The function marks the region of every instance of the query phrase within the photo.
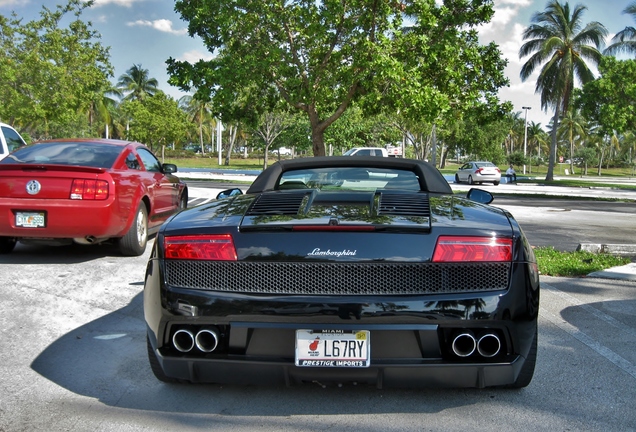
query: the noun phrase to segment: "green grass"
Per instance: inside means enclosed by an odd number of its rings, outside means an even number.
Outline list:
[[[539,270],[542,275],[570,277],[581,277],[593,272],[627,264],[631,262],[630,258],[626,257],[619,257],[607,254],[596,254],[586,251],[564,252],[558,251],[551,247],[539,247],[534,250],[537,259]]]

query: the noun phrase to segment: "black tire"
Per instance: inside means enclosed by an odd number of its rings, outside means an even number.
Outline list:
[[[537,354],[537,350],[538,332],[535,328],[535,333],[531,347],[525,362],[515,382],[506,388],[518,389],[523,388],[529,385],[532,380],[534,373],[536,362]]]
[[[17,241],[15,238],[7,237],[0,237],[0,254],[7,254],[11,252],[12,252],[16,245]]]
[[[160,381],[167,383],[176,383],[180,382],[179,380],[166,376],[158,360],[148,337],[147,335],[147,350],[149,363],[152,371],[155,377]]]
[[[493,181],[494,186],[497,186],[501,183],[499,181],[495,181],[494,183]]]
[[[468,183],[469,185],[473,185],[474,183],[472,176],[469,176],[468,179]]]
[[[187,193],[184,192],[181,196],[179,201],[179,205],[178,210],[180,211],[186,209],[188,205],[188,198]]]
[[[119,239],[119,249],[122,254],[128,256],[141,256],[145,251],[148,238],[148,219],[146,205],[142,202],[139,206],[136,213],[135,218],[129,230],[124,237]]]
[[[459,176],[456,174],[455,175],[455,183],[458,183],[459,185],[460,181]]]

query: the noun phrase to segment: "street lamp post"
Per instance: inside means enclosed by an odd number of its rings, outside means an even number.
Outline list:
[[[531,107],[527,107],[525,106],[521,109],[525,110],[524,129],[524,158],[523,173],[525,176],[526,172],[526,167],[525,160],[527,152],[527,114]]]

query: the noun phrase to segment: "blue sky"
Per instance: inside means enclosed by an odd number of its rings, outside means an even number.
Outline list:
[[[174,0],[96,0],[95,5],[84,13],[83,19],[91,21],[94,27],[102,36],[102,43],[110,48],[111,62],[115,68],[114,82],[134,64],[140,64],[149,71],[151,76],[157,79],[162,90],[176,98],[185,95],[176,88],[169,85],[165,62],[170,57],[194,62],[201,58],[211,57],[200,40],[189,37],[186,30],[186,24],[174,10]],[[548,125],[550,113],[541,112],[539,98],[534,92],[535,78],[522,83],[518,77],[523,60],[518,59],[518,52],[522,42],[521,32],[529,25],[532,14],[545,8],[548,0],[495,0],[495,16],[491,23],[481,29],[481,37],[484,42],[495,41],[509,61],[506,73],[511,82],[509,87],[500,91],[500,99],[512,101],[516,111],[522,111],[521,106],[530,106],[528,120]],[[631,17],[621,13],[633,0],[579,0],[570,2],[571,6],[583,3],[588,9],[584,16],[584,22],[598,21],[606,26],[611,35],[628,26],[636,26]],[[51,9],[65,0],[0,0],[0,14],[7,16],[13,11],[27,21],[37,19],[43,5]]]

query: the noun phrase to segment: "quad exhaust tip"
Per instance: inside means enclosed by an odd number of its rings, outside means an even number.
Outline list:
[[[455,355],[462,357],[467,357],[473,354],[475,350],[477,345],[476,340],[472,333],[468,332],[462,332],[455,337],[452,342],[452,349]]]
[[[451,347],[454,354],[463,358],[471,356],[476,351],[481,356],[485,358],[491,358],[497,355],[501,349],[501,342],[498,335],[494,333],[486,333],[477,338],[469,331],[463,331],[453,338]]]
[[[180,329],[175,332],[172,338],[173,346],[179,351],[185,353],[192,351],[195,347],[202,352],[209,353],[213,351],[218,347],[219,341],[219,334],[217,328],[201,328],[196,334],[187,329]]]

